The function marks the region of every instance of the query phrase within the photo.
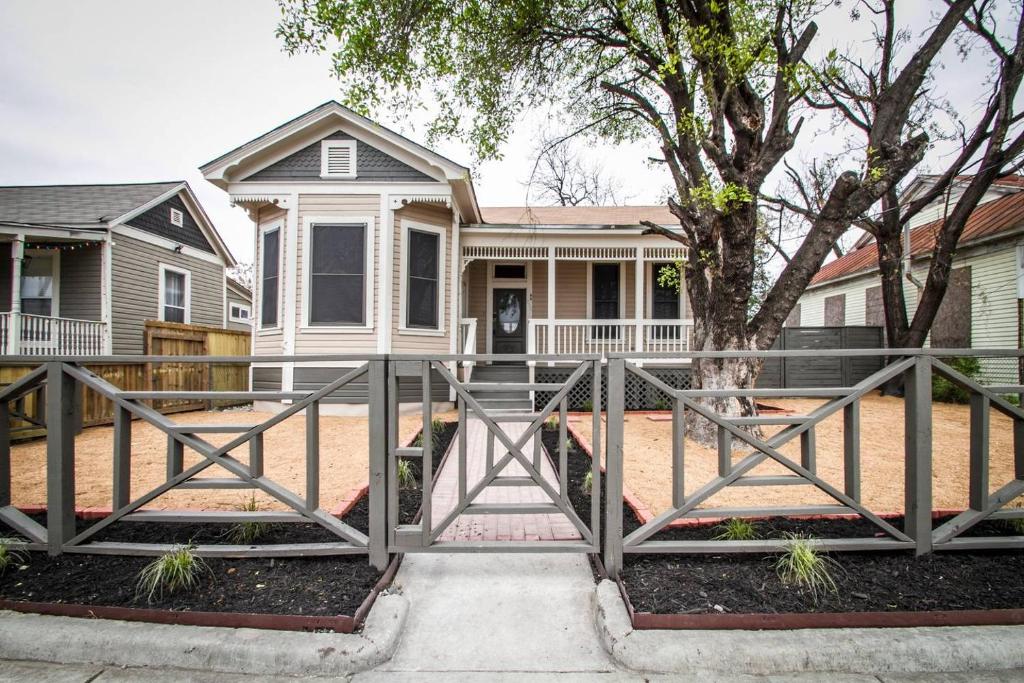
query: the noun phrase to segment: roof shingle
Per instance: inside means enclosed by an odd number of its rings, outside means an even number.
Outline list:
[[[180,185],[183,181],[153,183],[93,185],[10,186],[0,188],[0,222],[7,222],[31,225],[81,228],[86,227],[105,227],[105,223],[145,204]]]

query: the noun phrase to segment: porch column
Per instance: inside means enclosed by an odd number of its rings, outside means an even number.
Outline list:
[[[24,235],[17,234],[12,244],[11,266],[11,294],[10,309],[11,313],[7,344],[7,353],[11,355],[19,354],[21,350],[21,278],[24,255]]]
[[[643,246],[636,247],[635,266],[635,285],[634,308],[635,331],[634,350],[638,353],[643,352],[644,346],[644,329],[643,324],[645,307],[644,294],[644,271]]]
[[[548,321],[547,326],[545,351],[548,355],[554,353],[555,318],[556,272],[555,247],[549,245],[547,260],[547,283],[548,287],[547,296],[547,315]]]

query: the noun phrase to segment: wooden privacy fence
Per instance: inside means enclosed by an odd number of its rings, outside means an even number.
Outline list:
[[[409,552],[603,552],[609,574],[617,576],[625,553],[769,553],[781,550],[787,540],[659,540],[654,536],[676,519],[854,514],[878,527],[871,536],[811,540],[817,547],[833,551],[903,550],[919,554],[950,549],[1022,548],[1024,536],[973,536],[966,532],[985,519],[1024,519],[1024,509],[1007,505],[1024,493],[1024,411],[1006,398],[1024,394],[1024,384],[983,386],[944,363],[951,356],[1022,357],[1024,352],[1001,350],[834,350],[837,356],[855,358],[884,353],[889,363],[854,385],[789,389],[758,388],[723,390],[671,388],[639,364],[658,355],[577,356],[571,377],[563,382],[490,383],[458,381],[458,365],[494,361],[567,359],[563,356],[420,355],[227,357],[146,357],[142,362],[244,365],[253,362],[316,362],[332,368],[333,377],[320,389],[299,391],[124,390],[83,366],[124,363],[125,358],[52,358],[0,391],[0,520],[27,538],[26,546],[55,553],[160,554],[173,545],[95,541],[96,534],[119,521],[315,523],[333,535],[331,542],[198,546],[198,554],[221,557],[366,554],[373,565],[383,569],[390,554]],[[672,400],[672,438],[665,456],[672,462],[672,507],[628,534],[623,534],[623,477],[625,456],[625,381],[628,373],[656,385]],[[319,406],[343,386],[366,379],[368,388],[368,438],[369,522],[364,532],[320,507],[320,447],[344,453],[343,443],[321,443]],[[865,504],[861,495],[861,399],[868,393],[901,374],[906,388],[904,445],[905,517],[901,525]],[[937,375],[965,389],[970,397],[968,508],[933,529],[932,472],[932,378]],[[101,395],[114,405],[112,514],[83,528],[75,528],[75,437],[81,421],[81,385]],[[433,471],[431,384],[437,374],[459,396],[458,446],[443,467],[455,469],[457,495],[441,517],[431,516],[433,478],[424,475],[422,516],[412,525],[400,522],[398,466],[401,459],[421,458],[424,474]],[[9,416],[20,401],[46,387],[47,510],[45,527],[12,506]],[[566,400],[572,388],[584,382],[597,402],[601,363],[608,363],[608,412],[603,436],[601,414],[594,414],[590,523],[586,523],[567,501]],[[442,540],[441,534],[461,515],[564,514],[580,541]],[[147,403],[151,401],[190,402],[211,400],[290,401],[281,413],[251,424],[188,424],[171,421]],[[141,508],[170,490],[191,488],[259,490],[285,506],[288,511],[148,511]],[[264,432],[301,412],[305,418],[305,490],[300,494],[269,478],[264,470]],[[713,495],[731,486],[787,486],[813,486],[835,501],[831,505],[704,507]],[[686,417],[691,411],[718,426],[718,472],[688,495],[684,486]],[[131,491],[133,417],[167,435],[166,479],[145,492]],[[741,396],[751,398],[816,398],[825,401],[802,415],[721,416],[701,399]],[[816,427],[831,415],[843,415],[842,482],[828,482],[818,474]],[[1010,482],[990,482],[989,428],[992,409],[1012,419],[1014,467]],[[397,440],[401,381],[420,382],[422,436],[419,446],[405,446]],[[529,413],[483,408],[473,394],[512,390],[552,393],[544,408]],[[478,501],[484,490],[502,486],[533,486],[548,497],[542,502],[512,504]],[[559,414],[559,448],[544,454],[535,441],[546,419]],[[469,454],[465,444],[473,431],[486,434],[487,449]],[[760,463],[775,461],[789,473],[758,476],[752,472]],[[818,351],[765,351],[764,358],[801,358]],[[742,352],[695,352],[689,358],[735,358],[750,355]],[[764,439],[750,430],[759,425],[783,426],[780,432]],[[213,433],[238,434],[217,447],[204,436]],[[791,440],[800,443],[799,456],[790,457],[779,450]],[[185,447],[201,456],[198,463],[184,467]],[[470,477],[469,457],[487,462]],[[229,476],[197,478],[210,467]],[[508,429],[516,422],[529,425],[514,437]],[[605,511],[600,511],[603,478]]]
[[[111,385],[128,391],[244,391],[248,389],[249,364],[178,362],[154,363],[142,356],[125,362],[112,364],[85,363],[85,367]],[[247,356],[250,352],[251,336],[249,332],[158,321],[146,321],[144,331],[144,349],[148,356]],[[45,417],[39,391],[23,397],[11,410],[11,427],[15,438],[30,438],[45,434]],[[114,404],[101,393],[85,386],[81,404],[82,426],[112,425],[115,415]],[[241,401],[156,400],[151,405],[161,412],[166,413],[239,405]],[[33,365],[5,365],[0,368],[0,385],[8,385],[31,372]]]

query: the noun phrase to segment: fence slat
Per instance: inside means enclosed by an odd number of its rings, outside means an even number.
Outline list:
[[[392,484],[388,479],[387,466],[392,459],[389,455],[387,436],[388,430],[387,373],[386,362],[377,360],[369,362],[369,394],[368,417],[369,459],[369,525],[368,529],[369,545],[369,561],[376,569],[383,571],[389,562],[388,543],[388,534],[389,522],[387,514],[388,489]]]
[[[63,363],[51,362],[47,364],[47,469],[47,510],[48,550],[51,555],[59,555],[64,544],[75,535],[75,425],[75,380],[64,372]]]
[[[844,490],[846,495],[859,502],[861,493],[860,458],[860,400],[847,405],[844,409],[844,448],[843,452],[844,462]]]
[[[320,495],[319,487],[320,481],[319,402],[314,402],[306,407],[306,509],[310,512],[317,510],[320,506]]]
[[[131,461],[132,414],[124,408],[116,407],[114,416],[113,473],[112,509],[116,510],[127,505],[130,501]]]
[[[969,434],[970,454],[969,507],[975,510],[984,510],[988,504],[989,494],[989,414],[990,402],[987,396],[981,394],[973,393],[969,396],[970,416],[970,430]]]
[[[927,357],[919,357],[905,375],[905,397],[904,402],[905,426],[905,533],[916,542],[916,551],[918,555],[930,552],[932,543],[931,512],[932,403],[931,360]]]
[[[608,389],[606,477],[607,497],[605,527],[606,536],[604,562],[607,571],[610,577],[617,578],[622,568],[623,548],[623,527],[622,510],[623,482],[623,457],[625,377],[625,361],[621,359],[611,359],[608,363]],[[599,410],[599,406],[595,406],[594,410]]]

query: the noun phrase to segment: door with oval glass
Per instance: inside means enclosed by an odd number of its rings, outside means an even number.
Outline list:
[[[526,331],[527,327],[526,312],[526,289],[507,289],[493,289],[492,328],[492,352],[496,354],[524,354],[526,350]]]

